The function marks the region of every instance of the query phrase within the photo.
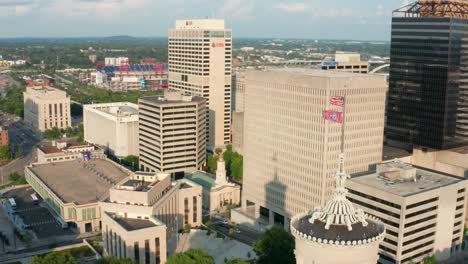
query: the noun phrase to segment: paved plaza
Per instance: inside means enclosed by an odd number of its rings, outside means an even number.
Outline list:
[[[179,251],[185,251],[191,248],[201,248],[209,254],[215,258],[215,264],[223,264],[225,259],[239,258],[243,260],[254,259],[256,255],[253,250],[252,247],[235,240],[227,238],[217,238],[215,232],[208,236],[207,231],[203,230],[191,230],[191,233],[184,235],[182,239],[179,242]],[[247,257],[248,253],[250,253],[250,258]]]

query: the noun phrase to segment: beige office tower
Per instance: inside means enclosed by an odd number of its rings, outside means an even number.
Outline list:
[[[23,93],[24,101],[24,120],[25,124],[36,130],[44,132],[46,130],[54,128],[64,129],[71,126],[70,98],[64,91],[48,86],[36,86],[32,87],[27,87],[26,91]]]
[[[143,171],[173,173],[192,172],[202,168],[206,158],[206,99],[199,97],[194,97],[183,94],[179,92],[167,92],[165,96],[160,96],[144,97],[139,100],[139,144],[140,164]]]
[[[246,84],[244,132],[244,182],[241,214],[249,217],[237,222],[244,222],[251,219],[248,223],[258,228],[274,224],[283,224],[287,228],[292,216],[324,204],[334,188],[333,176],[336,171],[336,161],[340,153],[341,139],[341,124],[323,120],[323,110],[343,111],[342,107],[330,104],[330,96],[346,96],[345,133],[344,145],[346,157],[346,167],[349,174],[368,170],[368,166],[381,161],[383,136],[385,97],[386,84],[383,77],[342,72],[313,70],[309,69],[273,69],[263,71],[249,69],[246,73]]]
[[[231,29],[226,29],[224,25],[224,20],[214,19],[199,19],[195,20],[177,20],[175,29],[169,30],[169,53],[168,57],[169,67],[169,84],[170,88],[206,98],[209,111],[207,113],[207,147],[212,150],[217,147],[222,147],[230,142],[231,98],[232,42]]]

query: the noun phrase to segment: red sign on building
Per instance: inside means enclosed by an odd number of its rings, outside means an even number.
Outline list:
[[[212,46],[213,48],[218,47],[225,47],[225,43],[212,43]]]

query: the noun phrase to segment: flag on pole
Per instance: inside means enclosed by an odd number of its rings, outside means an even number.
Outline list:
[[[330,110],[325,110],[324,112],[323,110],[323,115],[324,119],[330,121],[338,123],[342,123],[343,119],[343,113],[341,112]]]
[[[344,105],[344,97],[342,96],[332,96],[330,99],[330,103],[331,105],[342,106]]]

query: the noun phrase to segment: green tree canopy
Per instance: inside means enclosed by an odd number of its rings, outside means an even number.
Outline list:
[[[217,159],[216,157],[212,155],[208,155],[207,158],[207,166],[211,172],[212,172],[216,171],[217,167]]]
[[[435,256],[428,256],[430,257],[426,257],[423,259],[423,263],[426,264],[436,264],[437,262]]]
[[[44,137],[48,139],[58,139],[62,137],[62,133],[60,129],[56,127],[54,127],[45,131],[44,132]]]
[[[182,253],[178,253],[173,256],[169,257],[166,263],[169,264],[214,264],[214,258],[201,249],[190,249],[185,252]]]
[[[227,175],[232,177],[233,178],[238,181],[242,181],[243,173],[243,156],[236,152],[233,152],[232,145],[226,145],[226,150],[223,154],[223,159],[224,157],[226,167]]]
[[[4,146],[0,146],[0,159],[9,159],[10,157],[10,150],[9,145],[2,145]]]
[[[293,236],[285,231],[284,229],[277,227],[273,227],[273,228],[265,232],[261,238],[254,243],[253,247],[258,257],[257,264],[295,264],[296,262],[294,253],[295,243]]]
[[[53,252],[43,256],[35,256],[32,260],[30,264],[76,264],[76,262],[74,258],[70,253],[66,252]]]

